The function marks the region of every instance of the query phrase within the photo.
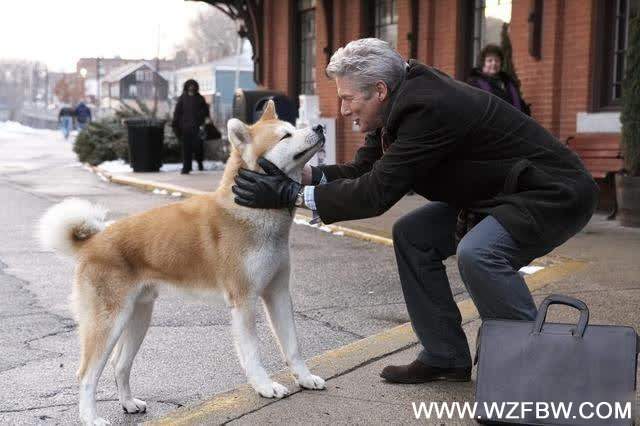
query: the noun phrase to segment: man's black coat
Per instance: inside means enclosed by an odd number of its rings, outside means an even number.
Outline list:
[[[584,222],[592,215],[597,199],[597,185],[578,157],[535,121],[496,96],[453,79],[434,68],[411,61],[404,81],[391,100],[385,126],[386,138],[392,143],[383,155],[380,131],[369,134],[352,163],[321,167],[329,182],[316,187],[314,194],[318,212],[324,223],[372,217],[384,213],[411,189],[431,201],[442,201],[457,207],[494,216],[510,233],[515,240],[523,244],[560,244],[574,233],[575,223]]]

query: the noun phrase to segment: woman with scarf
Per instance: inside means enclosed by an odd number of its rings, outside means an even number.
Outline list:
[[[520,95],[517,85],[511,76],[502,70],[504,60],[504,56],[501,48],[494,44],[488,44],[481,51],[479,61],[480,67],[472,69],[470,78],[468,83],[483,90],[487,91],[500,98],[527,115],[531,115],[529,106]]]

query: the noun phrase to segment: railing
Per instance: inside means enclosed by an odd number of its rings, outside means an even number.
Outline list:
[[[18,120],[21,124],[35,128],[50,129],[54,129],[58,128],[58,110],[51,110],[40,108],[34,106],[24,105],[23,107],[17,116]]]

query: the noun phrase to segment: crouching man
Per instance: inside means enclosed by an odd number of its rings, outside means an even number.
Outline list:
[[[468,343],[461,325],[461,315],[453,298],[443,261],[456,253],[461,277],[483,320],[492,318],[534,320],[537,310],[529,290],[518,270],[566,241],[585,226],[593,214],[597,199],[597,186],[579,158],[539,124],[498,97],[455,80],[438,70],[414,61],[405,62],[398,53],[382,40],[370,38],[353,41],[334,53],[325,72],[335,80],[343,116],[352,120],[366,136],[352,163],[307,169],[302,183],[294,182],[263,159],[260,163],[266,174],[241,171],[234,187],[237,204],[259,208],[305,207],[317,211],[324,224],[371,217],[384,213],[410,190],[426,198],[424,206],[399,219],[393,229],[394,246],[400,279],[412,325],[424,349],[410,365],[386,366],[380,376],[391,382],[418,383],[436,380],[470,381],[472,363]]]

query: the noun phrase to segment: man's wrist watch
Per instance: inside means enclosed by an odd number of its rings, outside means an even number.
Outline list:
[[[302,186],[299,191],[296,197],[294,204],[295,207],[303,207],[304,205],[304,186]]]

